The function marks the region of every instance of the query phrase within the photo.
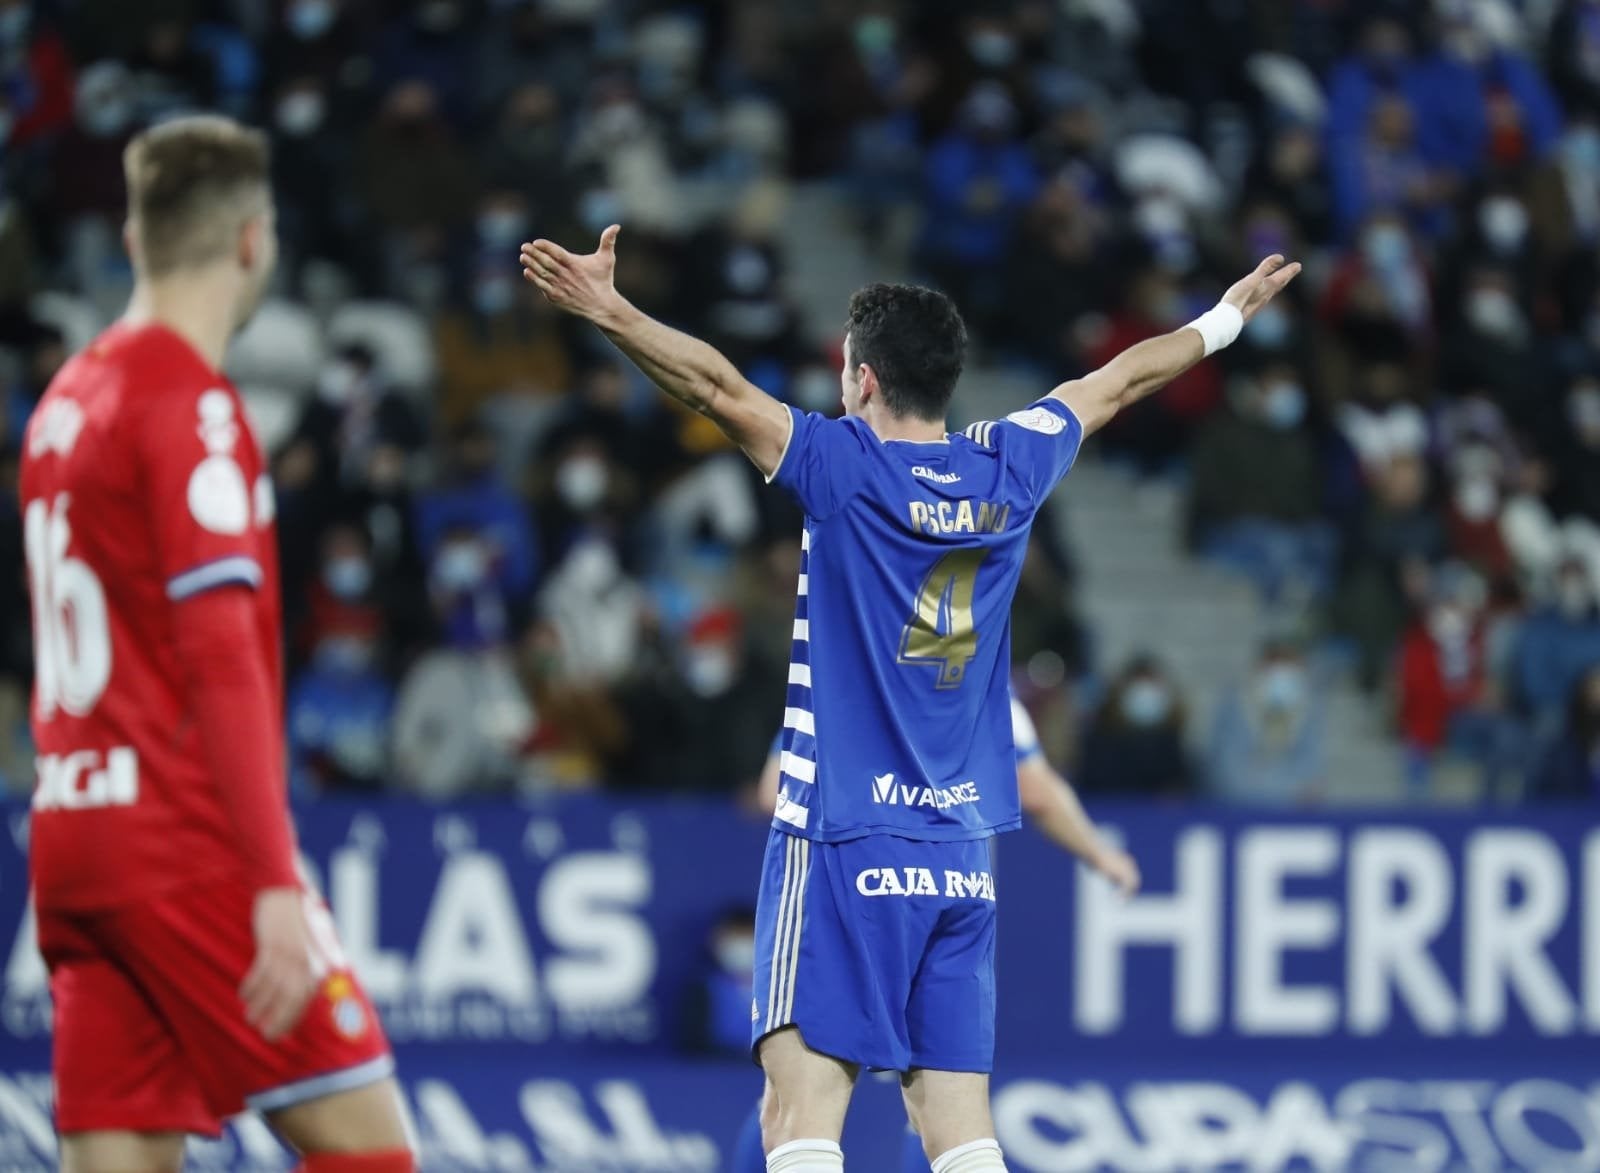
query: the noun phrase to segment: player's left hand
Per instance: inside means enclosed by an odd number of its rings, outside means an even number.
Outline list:
[[[602,232],[596,252],[584,255],[574,254],[548,240],[540,239],[522,246],[520,257],[524,277],[538,288],[552,304],[561,309],[595,322],[619,306],[622,301],[614,286],[615,244],[621,226],[612,224]]]
[[[1247,322],[1264,306],[1290,283],[1301,272],[1301,264],[1297,262],[1289,263],[1281,254],[1273,254],[1262,261],[1256,269],[1229,288],[1221,300],[1236,307]]]
[[[251,969],[238,990],[245,1004],[246,1020],[271,1042],[290,1032],[299,1021],[317,988],[302,891],[297,887],[266,888],[256,894],[253,912],[253,932],[257,951]]]
[[[1135,896],[1141,887],[1142,878],[1136,862],[1126,851],[1105,844],[1097,854],[1093,867],[1112,884],[1124,898]]]

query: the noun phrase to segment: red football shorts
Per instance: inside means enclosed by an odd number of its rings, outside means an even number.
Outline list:
[[[253,962],[252,895],[243,885],[225,879],[122,908],[84,913],[39,911],[39,948],[49,968],[54,1017],[54,1063],[57,1127],[63,1133],[91,1130],[178,1131],[215,1136],[226,1118],[247,1108],[268,1111],[379,1081],[392,1073],[394,1063],[375,1011],[342,956],[325,903],[308,892],[307,914],[321,986],[294,1031],[272,1044],[247,1023],[238,989]]]

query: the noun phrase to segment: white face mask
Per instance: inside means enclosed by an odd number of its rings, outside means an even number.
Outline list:
[[[1409,243],[1404,230],[1397,225],[1385,223],[1371,227],[1362,239],[1363,252],[1368,262],[1378,269],[1388,270],[1405,263],[1409,256]]]
[[[713,952],[719,967],[726,973],[733,976],[748,976],[753,970],[755,954],[755,943],[753,937],[741,937],[723,936],[716,941]]]
[[[1156,680],[1146,678],[1132,681],[1123,693],[1121,708],[1123,715],[1131,724],[1141,727],[1153,726],[1165,720],[1171,709],[1171,700],[1169,692],[1165,685]]]
[[[1497,338],[1509,338],[1520,334],[1523,326],[1522,315],[1512,297],[1503,290],[1490,288],[1477,290],[1470,295],[1467,306],[1467,316],[1475,328],[1484,334]]]
[[[344,361],[338,361],[324,368],[318,378],[318,392],[325,401],[336,406],[342,406],[349,403],[354,396],[361,374],[354,364]]]
[[[319,92],[302,90],[287,95],[278,102],[275,114],[277,126],[283,133],[291,137],[303,137],[316,131],[322,124],[325,114],[325,100]]]
[[[527,218],[524,213],[509,209],[498,209],[482,213],[478,218],[477,227],[479,238],[490,248],[503,248],[519,243],[527,228]]]
[[[1557,584],[1555,594],[1556,605],[1563,616],[1570,620],[1577,621],[1583,619],[1589,614],[1594,602],[1593,593],[1586,579],[1580,574],[1567,573],[1562,575]]]
[[[454,542],[441,550],[434,564],[434,575],[439,584],[447,590],[463,590],[472,588],[482,582],[487,572],[487,561],[483,552],[476,544],[468,542]]]
[[[1529,225],[1528,213],[1520,201],[1511,196],[1497,196],[1484,201],[1478,209],[1478,224],[1486,240],[1497,251],[1510,253],[1519,248],[1526,237]]]
[[[1297,382],[1279,382],[1266,389],[1261,407],[1264,417],[1272,427],[1286,431],[1297,427],[1306,415],[1306,395]]]
[[[555,488],[565,503],[574,510],[583,512],[593,508],[603,500],[609,487],[609,471],[604,460],[596,456],[575,456],[566,460],[558,467],[555,477]]]
[[[286,20],[291,32],[300,40],[312,40],[318,38],[330,28],[336,17],[335,5],[330,0],[297,0],[288,11]]]
[[[364,557],[346,556],[335,559],[326,565],[323,576],[324,583],[336,597],[347,601],[359,598],[367,592],[372,580],[372,568]]]
[[[1499,503],[1499,490],[1493,478],[1476,476],[1460,480],[1455,488],[1454,499],[1457,508],[1464,518],[1474,522],[1483,522],[1494,516]]]
[[[686,684],[695,695],[704,698],[718,697],[727,692],[736,682],[738,665],[736,656],[731,649],[720,646],[691,649],[684,660],[684,675]]]
[[[1308,690],[1304,669],[1297,664],[1279,663],[1265,668],[1260,675],[1260,696],[1263,703],[1268,709],[1279,712],[1291,712],[1300,709],[1304,704]]]

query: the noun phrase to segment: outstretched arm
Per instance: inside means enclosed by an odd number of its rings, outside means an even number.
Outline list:
[[[1086,377],[1057,386],[1050,395],[1066,404],[1082,424],[1085,436],[1105,425],[1120,410],[1144,398],[1235,339],[1244,323],[1300,273],[1301,265],[1274,254],[1229,289],[1217,307],[1183,328],[1134,345]]]
[[[615,245],[620,226],[612,225],[602,233],[596,253],[577,255],[543,239],[522,246],[521,259],[524,275],[557,307],[592,322],[663,391],[714,422],[724,434],[741,447],[764,476],[771,478],[781,460],[794,422],[788,409],[745,379],[725,356],[709,345],[649,317],[619,294],[614,285]]]
[[[1123,894],[1131,896],[1139,890],[1141,879],[1137,865],[1131,855],[1102,839],[1071,785],[1038,753],[1017,764],[1017,777],[1022,807],[1029,820],[1038,830],[1093,870],[1104,876]]]

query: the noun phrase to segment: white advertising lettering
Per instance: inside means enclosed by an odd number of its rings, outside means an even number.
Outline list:
[[[894,775],[873,776],[873,801],[880,805],[896,805],[908,807],[928,807],[940,810],[981,801],[976,781],[965,782],[951,787],[935,788],[896,783]]]
[[[1469,834],[1457,864],[1432,832],[1412,827],[1259,826],[1245,829],[1230,841],[1217,828],[1201,825],[1179,832],[1174,844],[1174,881],[1167,892],[1153,887],[1124,902],[1104,884],[1082,883],[1077,887],[1074,1021],[1087,1034],[1115,1034],[1128,1025],[1127,982],[1132,950],[1156,947],[1171,953],[1171,1025],[1181,1035],[1204,1035],[1226,1024],[1244,1036],[1291,1037],[1382,1034],[1402,1015],[1428,1036],[1494,1036],[1520,1015],[1537,1034],[1554,1038],[1600,1031],[1600,917],[1583,897],[1600,873],[1600,831],[1585,839],[1580,876],[1551,836],[1531,827],[1486,827]],[[1343,982],[1290,980],[1291,960],[1322,957],[1321,973],[1338,973],[1342,954]],[[1563,967],[1551,951],[1567,933],[1578,938],[1580,965]],[[1231,984],[1224,980],[1223,946],[1231,948]],[[1319,880],[1321,895],[1301,894]],[[1459,952],[1445,957],[1446,940]]]

